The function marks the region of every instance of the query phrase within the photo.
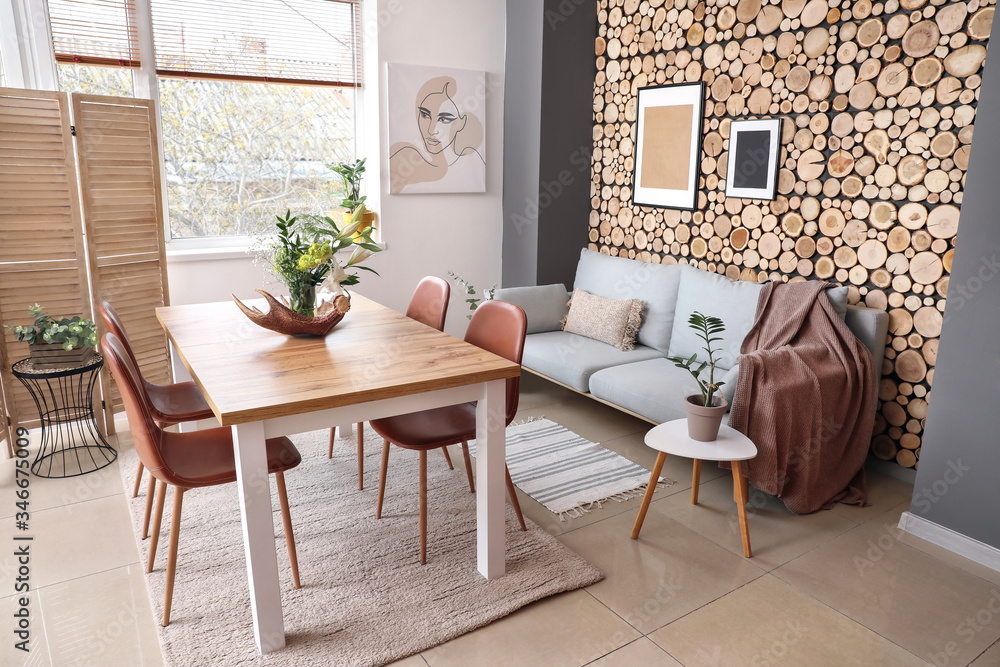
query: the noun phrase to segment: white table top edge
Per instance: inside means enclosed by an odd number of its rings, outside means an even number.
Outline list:
[[[645,434],[644,443],[652,449],[676,456],[709,461],[740,461],[753,459],[757,454],[757,448],[748,437],[725,424],[721,425],[718,440],[706,442],[694,440],[688,436],[687,418],[665,422],[654,427]]]

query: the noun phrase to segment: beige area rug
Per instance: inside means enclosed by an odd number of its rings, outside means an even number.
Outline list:
[[[327,431],[293,436],[304,462],[285,474],[303,587],[294,590],[273,478],[271,483],[277,551],[287,644],[284,650],[261,658],[254,646],[236,484],[195,490],[185,493],[171,623],[166,629],[161,626],[172,492],[168,493],[155,568],[146,578],[165,660],[168,665],[379,665],[414,654],[494,621],[533,601],[601,581],[602,573],[528,520],[528,532],[520,532],[511,506],[507,507],[507,575],[490,582],[477,573],[475,501],[461,469],[449,470],[442,456],[433,452],[428,461],[428,563],[419,564],[418,467],[417,453],[392,447],[383,518],[374,519],[381,442],[370,429],[366,430],[366,489],[359,492],[354,438],[336,441],[333,460],[327,459]],[[132,489],[137,459],[132,447],[122,447],[121,466],[125,488]],[[146,491],[129,501],[134,529],[139,539]],[[143,559],[148,556],[149,539],[139,543]]]

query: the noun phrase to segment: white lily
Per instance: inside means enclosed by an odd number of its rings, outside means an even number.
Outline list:
[[[356,246],[355,249],[347,263],[348,267],[359,264],[374,254],[373,251],[364,248],[360,246]]]
[[[363,224],[362,219],[358,218],[352,221],[346,228],[342,229],[337,239],[346,239],[351,237],[360,229]]]
[[[347,275],[337,260],[333,260],[333,270],[328,279],[330,283],[334,284],[338,286],[345,280],[347,279]]]

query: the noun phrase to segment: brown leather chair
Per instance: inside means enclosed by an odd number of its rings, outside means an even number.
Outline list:
[[[174,424],[212,418],[214,414],[197,385],[190,381],[164,385],[152,383],[142,378],[140,387],[154,420],[164,428]],[[108,332],[117,337],[121,342],[133,366],[138,370],[139,366],[127,333],[119,315],[109,302],[104,301],[100,304],[99,311]],[[150,475],[142,537],[147,538],[156,484],[156,478]],[[141,483],[144,467],[140,459],[132,492],[132,498],[137,497]]]
[[[157,424],[142,391],[143,381],[123,342],[113,334],[105,334],[103,341],[103,350],[121,393],[136,451],[149,473],[160,481],[146,572],[151,572],[154,564],[167,485],[174,486],[163,620],[162,626],[169,625],[176,566],[183,494],[190,489],[236,482],[236,471],[231,429],[222,427],[183,433],[174,433],[162,430]],[[295,587],[299,589],[300,583],[294,539],[283,472],[301,463],[301,455],[287,437],[279,437],[266,440],[268,472],[275,474],[286,540]]]
[[[411,298],[405,315],[439,331],[443,330],[446,318],[450,295],[450,285],[443,279],[432,276],[426,276],[419,282]],[[356,424],[357,435],[358,481],[359,490],[363,490],[364,456],[364,434],[363,421]],[[335,429],[331,428],[329,440],[328,458],[332,458],[335,435]],[[454,469],[446,447],[443,451],[450,468]]]
[[[384,438],[376,517],[381,518],[390,447],[390,443],[419,452],[421,563],[426,563],[426,525],[427,521],[426,494],[426,451],[458,443],[462,445],[471,487],[472,475],[467,440],[476,438],[476,403],[466,403],[370,421],[375,431]],[[476,309],[465,336],[467,342],[517,363],[521,362],[526,330],[526,315],[520,307],[504,301],[486,301]],[[506,381],[505,425],[509,425],[517,411],[519,396],[519,376]],[[507,490],[522,530],[526,527],[509,471],[505,468]]]

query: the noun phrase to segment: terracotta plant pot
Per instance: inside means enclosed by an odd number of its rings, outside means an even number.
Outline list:
[[[716,441],[722,420],[729,407],[724,398],[720,395],[713,397],[713,407],[703,407],[701,394],[688,396],[684,399],[687,416],[689,437],[694,440],[705,442]]]

